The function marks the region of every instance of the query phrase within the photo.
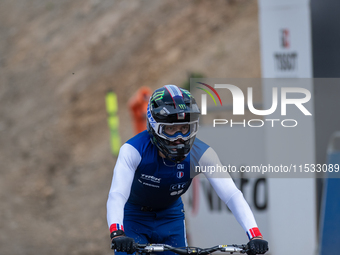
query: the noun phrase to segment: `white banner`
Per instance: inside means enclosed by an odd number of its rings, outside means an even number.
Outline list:
[[[261,57],[262,67],[262,78],[312,78],[311,29],[309,0],[259,0],[259,14],[260,36]]]
[[[262,74],[262,78],[312,78],[311,22],[309,0],[259,0],[259,14]],[[279,255],[294,254],[298,255],[305,254],[315,254],[317,248],[316,241],[316,200],[315,179],[291,179],[268,179],[268,189],[270,190],[268,220],[270,236],[270,250],[272,254]],[[310,111],[313,116],[302,118],[294,132],[280,128],[265,128],[265,147],[266,162],[273,164],[287,164],[293,162],[304,164],[315,164],[315,145],[313,99],[313,88],[312,79],[306,79],[303,87],[312,93],[312,97]],[[275,82],[270,79],[264,79],[263,90],[263,109],[269,109],[272,103],[271,92]],[[289,111],[289,115],[297,118],[302,115],[299,109],[291,107]],[[280,84],[279,79],[275,87],[281,88],[287,86]],[[278,114],[273,114],[271,118],[280,118]]]

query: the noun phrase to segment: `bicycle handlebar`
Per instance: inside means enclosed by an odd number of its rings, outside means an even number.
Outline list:
[[[136,250],[137,254],[148,253],[156,252],[171,251],[177,254],[184,255],[194,254],[201,255],[205,255],[210,254],[217,251],[224,252],[228,252],[231,254],[235,253],[239,254],[243,254],[247,252],[248,250],[248,246],[243,244],[244,245],[219,245],[208,248],[188,247],[177,248],[169,245],[163,244],[136,244]]]

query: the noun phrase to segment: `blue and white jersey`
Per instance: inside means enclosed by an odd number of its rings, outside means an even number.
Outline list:
[[[200,140],[196,138],[189,154],[183,161],[177,164],[159,156],[157,147],[152,144],[148,132],[144,131],[129,140],[121,147],[114,171],[112,182],[107,203],[107,218],[109,227],[115,226],[122,226],[124,217],[124,207],[126,202],[143,207],[150,207],[155,210],[159,210],[171,207],[188,189],[195,174],[195,166],[203,167],[221,165],[219,158],[212,148]],[[248,233],[257,226],[253,215],[241,192],[237,188],[231,178],[229,177],[219,178],[208,173],[204,173],[220,198],[225,202],[245,231]]]
[[[139,162],[135,172],[128,201],[133,204],[137,205],[150,207],[157,210],[166,208],[170,206],[189,188],[192,179],[190,176],[190,163],[191,155],[197,154],[198,159],[208,147],[208,146],[199,140],[195,139],[195,145],[189,155],[181,163],[177,164],[159,156],[158,153],[157,147],[152,144],[148,132],[145,131],[126,142],[132,146],[131,150],[136,150],[139,155],[138,160]]]

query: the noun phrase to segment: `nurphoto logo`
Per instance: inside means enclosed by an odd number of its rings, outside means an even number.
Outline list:
[[[238,86],[229,84],[214,84],[214,86],[200,82],[196,82],[204,86],[204,88],[198,86],[197,88],[202,90],[206,93],[201,94],[201,115],[207,115],[207,94],[211,97],[217,107],[216,100],[211,92],[207,88],[211,90],[219,100],[221,107],[222,105],[222,99],[216,89],[226,89],[230,91],[232,96],[232,113],[239,116],[245,114],[245,106],[247,106],[250,112],[259,116],[268,116],[279,110],[282,117],[287,115],[287,105],[293,105],[299,109],[305,116],[310,116],[312,115],[304,105],[305,104],[310,101],[311,97],[310,91],[304,88],[296,87],[280,87],[282,88],[273,87],[271,95],[271,107],[268,109],[255,109],[253,101],[253,87],[247,87],[247,99],[245,103],[245,96],[243,92]],[[213,119],[213,128],[217,125],[224,125],[229,123],[231,127],[238,125],[253,127],[262,127],[267,123],[273,127],[280,121],[282,127],[294,127],[298,125],[298,121],[295,119],[274,119],[266,118],[265,120],[259,119],[251,119],[247,121],[244,118],[243,122],[236,122],[232,120],[222,119]],[[289,98],[288,95],[293,93],[299,97],[297,98]],[[278,96],[280,91],[280,97]],[[280,98],[280,104],[278,103]]]

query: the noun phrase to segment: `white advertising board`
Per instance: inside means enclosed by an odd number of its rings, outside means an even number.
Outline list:
[[[299,109],[291,107],[288,114],[290,119],[299,119],[299,125],[293,130],[279,128],[265,128],[265,147],[266,162],[274,165],[287,164],[315,164],[315,143],[314,124],[312,70],[311,29],[310,6],[309,0],[259,0],[259,14],[262,74],[262,78],[311,78],[298,82],[299,86],[311,92],[311,99],[309,103],[309,110],[312,115],[302,117]],[[315,182],[314,178],[303,179],[299,178],[281,179],[268,179],[268,187],[270,191],[268,220],[270,236],[270,247],[271,253],[276,255],[291,254],[315,254],[317,248],[316,241],[316,213]],[[269,109],[272,103],[270,94],[275,83],[270,79],[264,79],[263,88],[263,109]],[[269,117],[279,119],[282,115],[275,113]],[[275,86],[279,88],[286,87],[278,81]]]
[[[259,0],[259,20],[262,78],[312,78],[312,61],[310,7],[308,0]]]

